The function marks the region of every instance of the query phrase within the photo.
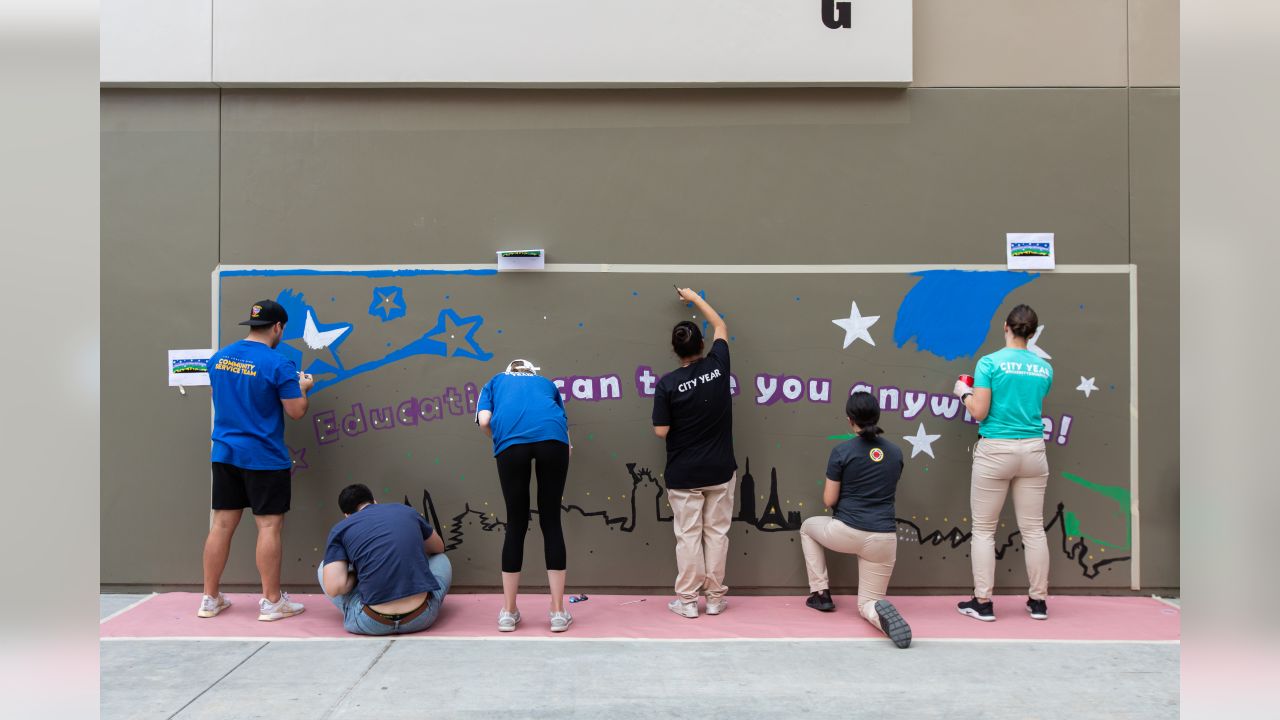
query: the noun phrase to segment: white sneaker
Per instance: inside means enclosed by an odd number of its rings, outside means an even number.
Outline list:
[[[258,621],[273,621],[297,615],[304,611],[303,603],[292,602],[287,593],[282,591],[278,602],[273,603],[262,597],[259,603],[260,613]]]
[[[728,603],[727,599],[721,598],[716,599],[708,599],[706,607],[706,614],[711,615],[718,615],[724,612],[727,608]]]
[[[226,599],[224,595],[220,593],[216,598],[207,595],[203,595],[201,605],[197,615],[201,618],[212,618],[224,610],[231,606],[230,601]]]
[[[501,632],[511,632],[515,630],[521,618],[518,608],[514,613],[508,612],[505,609],[500,611],[498,622],[498,630]]]
[[[563,632],[567,630],[573,622],[573,618],[567,610],[550,613],[550,630],[553,632]]]
[[[687,603],[678,598],[671,601],[668,605],[668,609],[677,614],[686,618],[695,619],[699,616],[697,601]]]

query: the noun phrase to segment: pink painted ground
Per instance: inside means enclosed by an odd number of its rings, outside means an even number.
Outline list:
[[[875,637],[879,634],[857,615],[853,596],[836,596],[837,612],[823,614],[805,607],[803,596],[730,596],[730,607],[723,615],[685,619],[665,609],[670,597],[591,595],[588,601],[569,605],[575,621],[567,636],[597,638],[692,639],[848,638]],[[963,598],[912,596],[890,598],[911,626],[914,638],[1152,641],[1180,639],[1180,611],[1151,598],[1062,596],[1049,599],[1050,620],[1032,621],[1024,611],[1025,596],[996,597],[997,622],[983,623],[957,614],[954,603]],[[330,638],[353,637],[343,631],[339,611],[322,595],[294,595],[293,600],[305,603],[308,609],[299,616],[271,623],[257,622],[256,595],[231,595],[233,606],[212,620],[197,618],[199,594],[167,593],[156,596],[101,625],[101,637],[201,637]],[[547,596],[520,596],[523,621],[516,633],[500,634],[495,628],[500,596],[484,594],[448,595],[439,618],[423,637],[547,636]]]

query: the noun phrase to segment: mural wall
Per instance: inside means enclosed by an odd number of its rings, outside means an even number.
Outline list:
[[[899,491],[897,588],[963,587],[970,583],[968,502],[970,454],[978,429],[949,391],[957,374],[971,373],[977,358],[1002,346],[1002,318],[1016,302],[1031,303],[1043,322],[1032,347],[1055,366],[1056,380],[1045,406],[1044,426],[1052,474],[1044,512],[1053,553],[1052,583],[1057,587],[1128,588],[1133,547],[1130,511],[1130,275],[1126,272],[1036,274],[974,271],[761,273],[569,272],[498,274],[490,270],[346,270],[338,268],[229,270],[216,272],[219,345],[243,334],[237,323],[254,299],[275,298],[292,317],[279,350],[317,378],[307,418],[289,425],[286,439],[294,458],[294,503],[286,529],[285,582],[303,584],[313,578],[326,531],[339,517],[336,493],[349,482],[366,482],[381,502],[408,502],[438,526],[452,553],[458,586],[495,586],[505,516],[489,442],[472,421],[479,388],[514,357],[530,358],[562,388],[575,449],[561,507],[535,510],[564,513],[571,586],[661,588],[672,582],[674,543],[662,480],[664,449],[649,423],[654,383],[677,364],[667,342],[671,325],[695,312],[675,298],[672,283],[695,287],[723,314],[730,330],[739,485],[727,583],[738,588],[802,589],[804,575],[797,530],[803,518],[822,512],[821,491],[828,453],[849,432],[842,401],[853,388],[867,388],[881,399],[887,436],[903,448],[906,465]],[[1001,521],[999,583],[1011,591],[1025,584],[1017,526],[1010,515]],[[532,523],[526,567],[532,579],[541,567],[540,531]],[[853,586],[856,566],[846,558],[833,563],[833,584]]]

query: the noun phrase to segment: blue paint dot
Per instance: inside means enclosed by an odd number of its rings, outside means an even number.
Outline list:
[[[450,295],[445,295],[444,298],[445,300],[449,300],[450,299]]]
[[[639,295],[638,291],[634,291],[633,289],[632,293],[632,297],[637,296]]]
[[[1080,310],[1084,310],[1085,309],[1085,305],[1084,304],[1080,304],[1079,307]]]
[[[393,343],[391,342],[387,342],[386,345],[387,347],[391,347]]]
[[[794,300],[798,302],[801,300],[800,296],[795,296]]]
[[[1113,392],[1116,388],[1116,387],[1113,383],[1111,386],[1110,384],[1110,388]]]
[[[579,322],[578,325],[579,328],[583,328],[584,327],[584,323],[583,322]]]
[[[501,329],[496,330],[497,335],[498,334],[502,334],[503,332],[502,328]]]
[[[730,336],[730,340],[733,341],[737,340],[736,339],[736,336]]]
[[[336,301],[336,296],[331,296],[330,300],[332,301],[330,302]]]

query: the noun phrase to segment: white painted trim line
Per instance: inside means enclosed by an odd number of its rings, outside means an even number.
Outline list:
[[[1130,265],[1129,286],[1130,384],[1130,519],[1131,555],[1130,566],[1132,591],[1141,588],[1141,577],[1139,477],[1139,409],[1138,310],[1137,265]]]
[[[117,611],[112,613],[106,617],[100,619],[100,625],[104,624],[108,621],[113,619],[131,610],[156,597],[159,594],[154,592],[149,595],[138,600]]]
[[[853,637],[847,638],[809,637],[755,638],[667,638],[536,636],[517,637],[497,636],[475,636],[467,637],[434,636],[427,632],[388,636],[310,637],[231,636],[221,637],[178,636],[172,637],[101,637],[100,642],[203,641],[226,642],[383,642],[387,640],[431,642],[464,641],[499,642],[620,642],[647,643],[756,643],[789,642],[838,643],[843,642],[890,643],[888,637]],[[913,643],[1049,644],[1072,645],[1180,645],[1180,640],[1109,640],[1001,638],[913,638]]]
[[[1176,609],[1181,611],[1181,605],[1172,601],[1172,600],[1155,595],[1151,595],[1152,599]]]
[[[548,263],[543,271],[512,271],[526,273],[549,272],[582,273],[627,273],[650,274],[676,273],[723,274],[848,274],[867,273],[905,274],[933,270],[1006,271],[1006,265],[992,264],[874,264],[852,265],[820,264],[776,265],[682,264]],[[214,272],[215,276],[224,271],[285,271],[289,270],[353,272],[374,271],[421,270],[457,271],[476,270],[497,270],[496,262],[470,264],[395,264],[373,265],[346,264],[324,265],[218,265]],[[1043,274],[1130,274],[1135,266],[1124,264],[1079,264],[1075,265],[1060,265],[1054,270],[1040,272]]]

